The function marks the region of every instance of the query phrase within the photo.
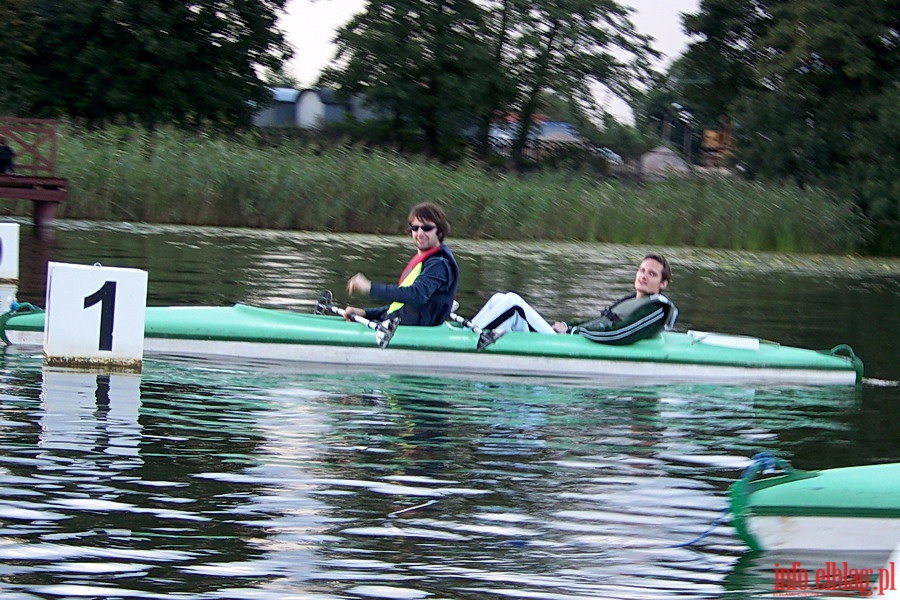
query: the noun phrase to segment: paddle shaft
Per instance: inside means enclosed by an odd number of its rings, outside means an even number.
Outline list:
[[[451,312],[449,317],[456,322],[471,330],[480,335],[484,331],[470,320],[455,313]]]
[[[369,328],[375,330],[380,330],[380,323],[368,319],[356,314],[351,314],[349,319],[357,323],[364,325]],[[346,318],[346,310],[332,305],[328,305],[325,307],[340,316]]]
[[[484,330],[475,324],[470,320],[451,311],[450,318],[466,328],[470,329],[479,336],[476,348],[479,352],[483,350],[494,343],[504,335],[507,331]]]
[[[376,341],[379,347],[383,348],[387,347],[395,332],[399,323],[399,318],[396,317],[380,322],[367,319],[354,313],[348,314],[346,310],[337,307],[333,305],[333,294],[328,290],[323,290],[317,303],[316,312],[319,313],[324,310],[328,310],[343,318],[348,319],[372,329],[376,332]]]

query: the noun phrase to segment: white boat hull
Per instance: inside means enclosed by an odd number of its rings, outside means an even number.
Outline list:
[[[408,372],[411,364],[418,373],[465,375],[566,378],[580,380],[645,379],[649,381],[700,381],[738,384],[751,383],[759,384],[788,382],[800,385],[853,385],[857,377],[853,371],[824,371],[820,369],[750,368],[734,366],[718,366],[652,362],[548,357],[538,358],[520,355],[468,353],[371,347],[201,340],[158,338],[149,337],[144,340],[145,355],[157,355],[241,358],[259,360],[285,361],[350,368]],[[13,345],[38,346],[43,345],[43,333],[10,331],[6,333]]]
[[[892,551],[900,542],[900,519],[892,518],[878,518],[823,516],[764,516],[756,515],[748,520],[748,528],[767,551],[807,551],[811,549],[832,554],[835,558],[846,552]]]

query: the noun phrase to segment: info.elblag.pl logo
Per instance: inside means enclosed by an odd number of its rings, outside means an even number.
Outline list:
[[[822,567],[815,570],[804,568],[800,562],[793,562],[790,567],[782,567],[776,562],[774,566],[774,595],[780,597],[795,596],[816,596],[826,593],[836,596],[884,596],[888,593],[892,598],[897,596],[897,586],[895,562],[891,561],[882,568],[877,569],[852,567],[845,561],[841,563],[828,561]]]

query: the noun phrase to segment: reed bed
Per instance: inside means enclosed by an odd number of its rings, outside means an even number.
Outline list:
[[[454,236],[469,238],[567,240],[799,252],[848,253],[861,248],[868,232],[866,222],[854,210],[850,200],[836,199],[821,190],[749,182],[733,177],[682,177],[638,186],[578,172],[559,171],[520,175],[490,173],[473,164],[451,166],[381,151],[342,145],[323,150],[289,140],[272,146],[251,133],[236,137],[211,136],[166,129],[149,132],[125,127],[86,132],[69,128],[60,135],[58,171],[70,180],[70,196],[58,213],[63,218],[345,232],[400,233],[409,208],[417,202],[432,201],[444,205],[450,217]]]

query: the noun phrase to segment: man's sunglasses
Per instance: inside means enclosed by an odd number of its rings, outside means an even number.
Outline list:
[[[410,232],[416,232],[420,230],[420,229],[425,232],[429,232],[435,229],[437,226],[433,224],[414,225],[410,224],[409,229]]]

